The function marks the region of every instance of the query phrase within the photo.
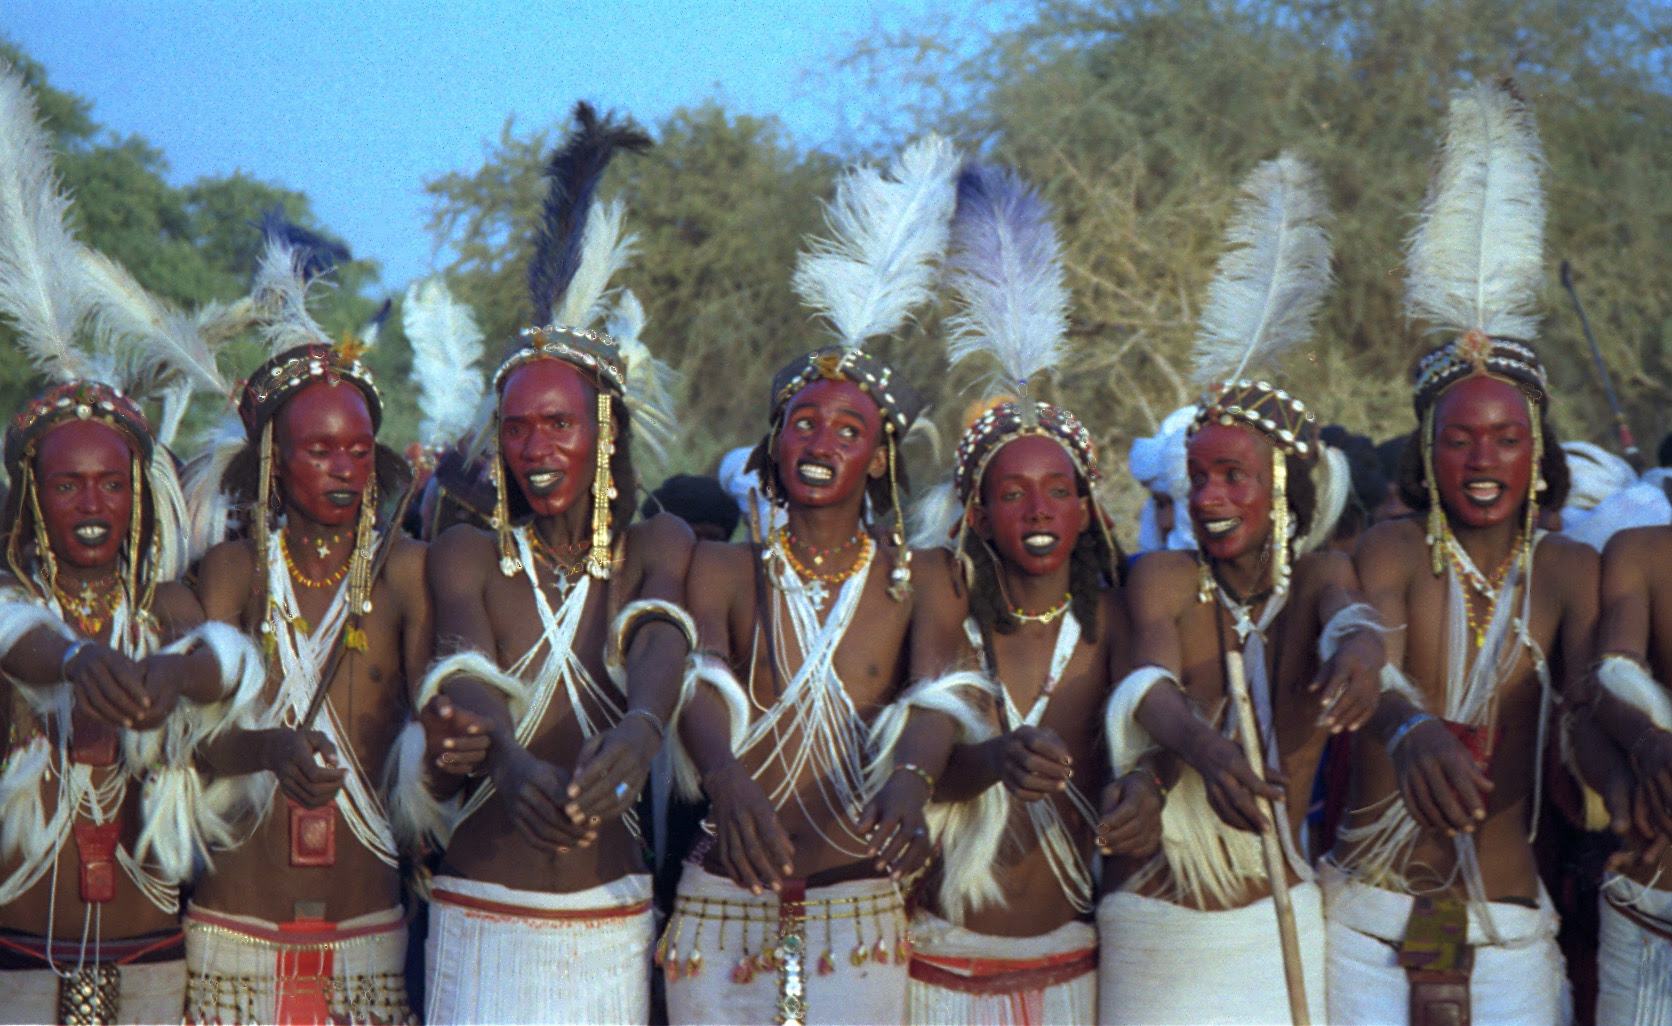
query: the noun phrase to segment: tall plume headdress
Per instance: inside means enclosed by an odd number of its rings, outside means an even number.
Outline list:
[[[792,359],[773,376],[768,435],[750,457],[749,468],[759,472],[767,495],[779,503],[774,453],[788,403],[800,390],[820,379],[851,381],[876,402],[881,415],[888,462],[888,478],[867,490],[873,511],[893,515],[894,564],[890,573],[889,594],[901,602],[910,592],[910,557],[898,488],[903,476],[898,447],[925,406],[925,398],[887,363],[869,351],[870,339],[896,332],[912,315],[913,310],[932,301],[950,233],[950,222],[955,206],[959,156],[951,143],[931,135],[905,149],[884,172],[867,166],[849,169],[837,180],[835,196],[826,208],[827,237],[811,239],[799,257],[792,283],[799,296],[832,330],[835,342]]]
[[[1045,436],[1060,446],[1069,457],[1092,502],[1093,529],[1098,532],[1104,572],[1112,583],[1121,580],[1119,549],[1109,532],[1109,519],[1094,490],[1101,477],[1096,446],[1089,430],[1067,409],[1031,398],[1028,389],[1057,368],[1065,354],[1069,298],[1061,262],[1060,247],[1047,204],[1026,182],[1011,170],[971,165],[959,175],[947,276],[961,304],[947,322],[947,353],[952,366],[985,356],[995,365],[990,389],[1000,395],[963,431],[955,451],[953,484],[962,513],[955,530],[954,552],[969,570],[966,548],[970,510],[981,499],[981,482],[989,461],[1009,442],[1024,436]],[[1086,620],[1087,609],[1075,613]]]
[[[655,426],[672,424],[672,391],[645,385],[669,383],[668,372],[659,369],[636,335],[630,348],[593,326],[606,315],[612,276],[629,262],[635,238],[624,234],[625,208],[619,200],[601,203],[595,192],[616,152],[644,152],[652,140],[629,119],[598,115],[591,105],[580,101],[574,108],[574,129],[553,154],[545,170],[548,183],[528,279],[535,326],[523,329],[512,352],[493,376],[494,395],[501,396],[511,374],[534,360],[555,359],[575,367],[597,392],[597,433],[591,541],[586,570],[595,578],[607,578],[612,572],[615,528],[625,529],[633,514],[635,481],[630,448],[635,422]],[[483,434],[489,443],[495,507],[491,522],[498,538],[501,572],[510,577],[522,570],[512,537],[512,508],[506,468],[499,449],[498,404]],[[627,321],[634,332],[644,323],[641,310]]]
[[[68,421],[97,421],[115,430],[129,446],[133,511],[120,559],[133,643],[140,641],[155,584],[183,573],[185,507],[171,456],[163,453],[141,404],[156,400],[173,423],[191,388],[218,381],[209,331],[235,331],[219,308],[188,316],[148,296],[121,267],[75,240],[63,221],[70,202],[61,191],[32,94],[15,68],[0,66],[0,311],[12,318],[24,353],[51,384],[43,393],[25,403],[7,425],[3,457],[12,484],[4,512],[7,564],[21,582],[37,582],[50,600],[56,590],[56,562],[42,521],[35,474],[38,446],[49,432]]]
[[[1289,500],[1288,459],[1293,456],[1306,473],[1321,455],[1316,418],[1303,402],[1267,381],[1243,376],[1252,368],[1263,368],[1310,337],[1314,318],[1331,284],[1331,246],[1326,227],[1328,208],[1312,168],[1295,154],[1286,152],[1256,167],[1242,183],[1243,196],[1225,232],[1225,247],[1207,295],[1193,359],[1193,380],[1207,387],[1187,435],[1191,438],[1207,424],[1241,425],[1259,432],[1272,444],[1272,608],[1280,607],[1289,587],[1294,540],[1299,528]]]
[[[432,455],[452,446],[467,433],[476,418],[486,389],[483,371],[478,365],[484,354],[483,336],[468,305],[455,300],[443,279],[433,278],[409,286],[402,305],[402,326],[413,352],[411,378],[418,388],[417,400],[422,417],[419,427],[419,444]]]
[[[1515,385],[1525,396],[1533,440],[1533,465],[1522,528],[1529,539],[1536,523],[1539,493],[1549,486],[1542,476],[1544,445],[1542,418],[1548,402],[1548,381],[1542,362],[1530,344],[1538,329],[1546,206],[1543,191],[1544,159],[1532,113],[1507,84],[1481,84],[1452,93],[1444,138],[1416,229],[1407,240],[1407,315],[1455,337],[1424,355],[1417,368],[1412,405],[1421,423],[1419,438],[1429,504],[1427,532],[1433,573],[1443,573],[1446,521],[1433,476],[1434,409],[1440,396],[1455,383],[1481,374]],[[1532,546],[1522,547],[1530,575]]]

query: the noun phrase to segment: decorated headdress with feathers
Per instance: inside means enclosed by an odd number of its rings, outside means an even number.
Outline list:
[[[1031,398],[1029,389],[1058,368],[1066,350],[1069,296],[1064,280],[1058,239],[1045,200],[1012,170],[971,165],[959,175],[948,272],[961,307],[946,321],[948,358],[953,366],[984,356],[993,364],[988,391],[1002,397],[988,403],[961,434],[955,453],[953,484],[963,514],[957,522],[954,550],[965,563],[970,509],[981,500],[981,482],[990,460],[1009,442],[1028,435],[1049,438],[1066,452],[1093,503],[1093,530],[1100,541],[1099,564],[1110,581],[1120,580],[1122,561],[1094,487],[1102,477],[1093,436],[1070,410]],[[1085,619],[1090,609],[1078,609],[1075,614]],[[1011,624],[1001,617],[1000,629]]]
[[[124,584],[131,609],[147,609],[154,584],[177,577],[183,569],[185,505],[171,457],[155,455],[158,440],[141,407],[146,400],[160,403],[170,438],[192,390],[224,386],[215,363],[214,346],[241,326],[240,312],[215,306],[187,315],[147,294],[122,267],[74,240],[64,221],[70,200],[61,191],[32,94],[15,68],[0,66],[0,310],[13,320],[23,352],[51,385],[19,410],[8,425],[3,456],[12,484],[4,514],[8,565],[22,582],[37,579],[24,568],[31,542],[40,584],[50,592],[55,588],[56,560],[46,536],[36,493],[35,459],[40,441],[55,427],[72,420],[101,422],[117,431],[132,449],[133,516],[121,559],[125,567]],[[137,632],[143,617],[129,620]]]
[[[1406,314],[1454,337],[1426,354],[1418,364],[1412,404],[1421,422],[1419,437],[1429,501],[1429,536],[1434,574],[1443,572],[1445,520],[1432,473],[1435,403],[1450,386],[1471,376],[1492,376],[1513,384],[1525,395],[1533,439],[1533,469],[1525,511],[1524,531],[1530,536],[1536,521],[1539,492],[1545,489],[1542,415],[1548,404],[1548,380],[1542,363],[1530,343],[1538,329],[1546,206],[1543,191],[1544,159],[1533,115],[1508,83],[1490,83],[1457,90],[1452,94],[1442,143],[1417,227],[1407,240]]]
[[[899,601],[910,591],[910,554],[906,544],[904,514],[898,496],[902,475],[898,447],[925,406],[925,398],[887,363],[867,349],[873,339],[897,332],[917,308],[932,301],[949,238],[960,158],[948,141],[930,135],[904,150],[886,170],[862,166],[849,169],[837,181],[835,195],[824,211],[828,237],[811,238],[799,258],[791,286],[834,334],[834,342],[794,358],[775,373],[771,388],[768,434],[752,453],[746,468],[759,474],[768,497],[780,502],[773,453],[789,400],[817,380],[850,380],[879,406],[889,464],[887,480],[874,482],[867,492],[874,512],[895,517],[892,541],[896,552],[889,591]]]
[[[493,376],[494,394],[500,395],[513,372],[534,360],[555,359],[576,367],[597,391],[597,462],[593,490],[592,543],[586,566],[592,576],[606,579],[611,574],[613,525],[625,526],[633,517],[635,480],[629,448],[637,428],[654,449],[664,445],[672,430],[673,378],[637,337],[644,324],[643,310],[629,294],[621,296],[611,325],[633,334],[629,344],[594,326],[608,314],[611,278],[629,262],[636,237],[624,233],[625,209],[621,201],[600,202],[595,194],[611,160],[618,152],[643,152],[652,142],[630,119],[598,115],[592,105],[579,101],[574,110],[574,128],[549,161],[546,171],[548,185],[527,280],[536,326],[522,330],[517,344]],[[483,435],[492,447],[490,462],[497,504],[491,522],[498,535],[501,571],[509,577],[522,570],[511,536],[512,507],[503,460],[498,451],[497,410]]]
[[[1273,582],[1279,598],[1287,591],[1296,524],[1288,498],[1288,457],[1295,458],[1304,470],[1320,456],[1316,416],[1299,400],[1264,380],[1243,376],[1252,368],[1263,368],[1310,337],[1314,318],[1331,284],[1331,245],[1325,225],[1329,211],[1313,170],[1300,157],[1287,152],[1256,167],[1242,183],[1242,198],[1225,233],[1225,247],[1207,295],[1193,359],[1193,380],[1208,387],[1188,432],[1192,437],[1207,424],[1241,425],[1261,433],[1272,445],[1273,522],[1272,526]]]

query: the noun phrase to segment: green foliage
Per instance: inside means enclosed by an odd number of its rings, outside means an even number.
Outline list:
[[[78,239],[121,263],[149,291],[186,309],[210,301],[229,302],[245,295],[263,243],[258,224],[266,211],[281,208],[292,222],[317,229],[305,194],[242,174],[203,178],[182,188],[168,184],[165,154],[139,136],[117,137],[92,119],[92,101],[51,87],[44,68],[11,43],[0,39],[0,62],[17,66],[35,93],[38,110],[56,148],[55,159],[62,186],[72,198],[69,219]],[[313,315],[333,335],[359,330],[378,304],[361,293],[379,276],[375,262],[353,261],[338,268],[333,287],[320,289]],[[0,361],[0,409],[14,409],[43,386],[23,360]],[[397,327],[370,359],[376,370],[389,369],[400,381],[411,358]],[[233,342],[221,365],[236,379],[264,358],[258,344],[252,339]],[[212,397],[198,397],[183,440],[225,408]],[[409,401],[385,420],[402,441],[415,433],[417,416]],[[0,348],[15,353],[11,326],[0,318]]]
[[[800,237],[819,226],[819,197],[828,192],[835,165],[829,157],[796,153],[775,121],[732,115],[710,103],[692,110],[678,110],[656,128],[657,144],[647,155],[621,157],[607,174],[602,194],[623,196],[628,207],[628,230],[638,235],[638,256],[617,283],[633,290],[647,308],[645,342],[686,378],[685,443],[664,468],[643,467],[653,487],[660,472],[709,471],[724,449],[759,437],[770,376],[778,364],[818,343],[820,336],[788,288]],[[456,297],[472,306],[489,342],[489,353],[510,342],[531,317],[525,275],[533,250],[533,231],[545,189],[541,166],[567,123],[519,136],[509,119],[478,170],[444,175],[425,185],[435,202],[430,231],[456,256],[445,272]]]

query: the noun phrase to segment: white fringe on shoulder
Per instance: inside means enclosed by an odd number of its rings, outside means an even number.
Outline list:
[[[1008,798],[1002,783],[995,783],[974,798],[963,802],[930,802],[925,812],[932,839],[942,847],[942,868],[938,893],[939,904],[951,920],[961,924],[964,915],[1003,901],[1005,896],[994,872],[994,862],[1010,820]],[[996,728],[969,699],[969,694],[990,695],[992,686],[987,676],[975,670],[960,670],[916,682],[878,715],[871,728],[868,747],[873,754],[867,770],[867,792],[874,795],[893,772],[895,750],[912,711],[919,709],[941,713],[951,718],[957,726],[956,744],[980,744],[996,735]]]

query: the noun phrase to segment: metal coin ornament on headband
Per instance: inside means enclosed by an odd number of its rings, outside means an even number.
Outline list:
[[[1542,476],[1543,446],[1542,415],[1548,404],[1548,375],[1530,342],[1538,328],[1546,207],[1543,189],[1544,158],[1532,114],[1511,86],[1483,84],[1452,93],[1439,158],[1414,232],[1407,244],[1407,315],[1453,335],[1453,340],[1423,355],[1414,384],[1413,405],[1419,418],[1423,468],[1429,503],[1427,538],[1434,575],[1445,573],[1449,529],[1433,474],[1435,407],[1441,395],[1454,384],[1475,376],[1492,376],[1516,386],[1524,396],[1532,432],[1534,461],[1522,522],[1524,570],[1530,575],[1533,546],[1528,543],[1536,527],[1539,494],[1547,485]]]
[[[1192,437],[1208,424],[1217,423],[1226,426],[1243,425],[1264,434],[1274,447],[1309,464],[1315,462],[1319,455],[1319,430],[1314,413],[1301,401],[1266,381],[1244,379],[1224,383],[1203,396],[1187,431],[1187,437]]]
[[[1068,410],[1050,403],[1009,400],[992,406],[971,422],[959,439],[954,458],[954,487],[961,503],[969,503],[975,495],[988,463],[1006,443],[1024,436],[1046,437],[1058,443],[1066,452],[1080,477],[1093,484],[1101,480],[1095,442],[1089,430]],[[1033,416],[1025,418],[1024,411],[1030,407]]]

